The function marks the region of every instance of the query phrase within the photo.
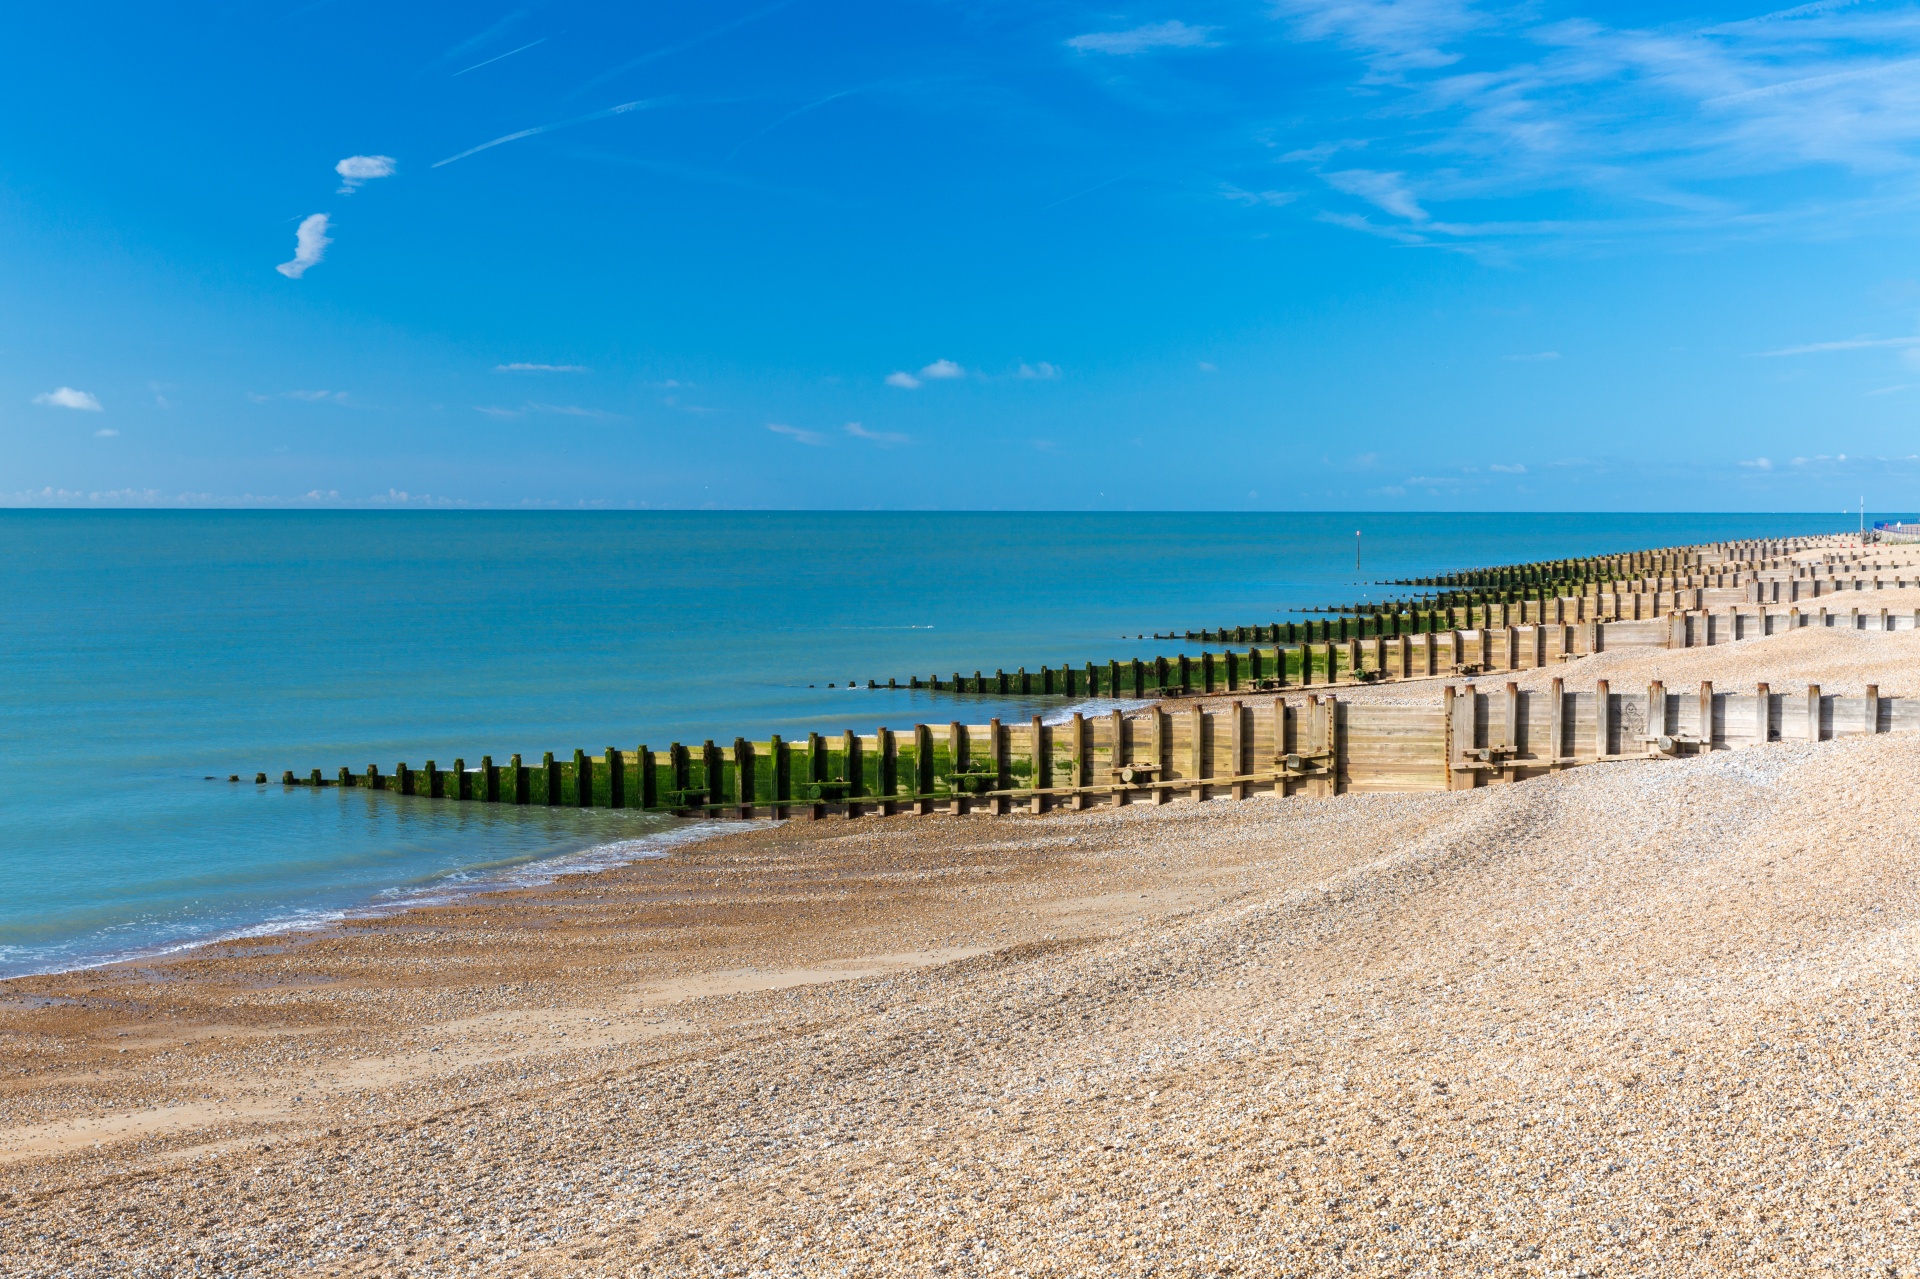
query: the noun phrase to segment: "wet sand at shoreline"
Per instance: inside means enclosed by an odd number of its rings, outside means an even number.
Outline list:
[[[1182,804],[1031,818],[876,818],[742,830],[657,861],[303,936],[224,944],[169,961],[0,983],[0,1269],[9,1274],[1373,1274],[1907,1271],[1920,1132],[1920,900],[1920,739],[1886,736],[1597,767],[1469,792]],[[1851,650],[1791,636],[1725,650],[1785,676],[1852,663]],[[1886,636],[1884,692],[1909,655]]]

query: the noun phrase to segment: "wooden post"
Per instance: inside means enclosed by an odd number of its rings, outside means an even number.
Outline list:
[[[1237,691],[1240,682],[1239,661],[1238,654],[1229,648],[1223,655],[1225,670],[1225,681],[1227,692]]]
[[[1214,693],[1215,677],[1215,664],[1213,655],[1209,652],[1205,652],[1201,655],[1202,691],[1206,694]]]
[[[1335,694],[1329,693],[1321,698],[1320,708],[1321,720],[1320,738],[1321,748],[1326,757],[1326,773],[1317,783],[1317,792],[1322,798],[1337,795],[1340,790],[1340,740],[1338,722],[1339,701]]]
[[[912,814],[918,816],[930,815],[934,810],[930,796],[934,789],[936,780],[935,775],[932,730],[927,724],[917,723],[913,729],[914,767],[912,784],[915,797],[912,803]]]
[[[1698,731],[1703,751],[1710,752],[1713,748],[1713,685],[1711,681],[1702,681],[1699,690],[1698,719]]]
[[[898,747],[894,732],[889,728],[882,726],[876,729],[876,741],[879,754],[879,776],[877,794],[881,797],[880,816],[893,816],[897,810],[894,798],[898,793]]]
[[[1156,781],[1165,781],[1169,757],[1169,718],[1164,710],[1156,705],[1151,712],[1151,739],[1152,763],[1157,771]],[[1164,804],[1170,801],[1170,790],[1165,786],[1156,786],[1153,792],[1155,804]]]
[[[735,797],[738,817],[744,820],[751,820],[756,814],[756,762],[752,744],[742,737],[736,737],[733,744],[733,752],[735,768]]]
[[[594,790],[593,776],[590,758],[579,747],[574,750],[573,771],[575,786],[575,807],[589,807],[593,806]]]
[[[530,781],[528,770],[523,763],[521,755],[515,754],[511,756],[509,765],[512,796],[511,802],[517,805],[526,805],[530,803]]]
[[[426,762],[423,770],[426,782],[425,791],[425,796],[431,798],[443,798],[443,786],[442,775],[435,762],[431,759]],[[314,770],[316,782],[318,777],[318,771]]]
[[[1090,727],[1083,713],[1075,712],[1071,720],[1072,780],[1074,791],[1072,807],[1074,811],[1083,811],[1090,807],[1091,797],[1088,792],[1091,771]]]
[[[498,771],[490,755],[484,755],[481,762],[479,778],[481,785],[480,798],[483,802],[494,803],[499,801],[499,786]]]
[[[1205,730],[1208,718],[1200,706],[1194,706],[1190,712],[1190,776],[1196,780],[1192,789],[1195,802],[1203,802],[1209,798],[1208,789],[1203,780],[1211,773],[1207,766],[1207,753],[1205,747]]]
[[[1817,742],[1821,740],[1821,696],[1820,685],[1810,684],[1807,691],[1807,737],[1810,742]]]
[[[1517,759],[1521,744],[1519,691],[1517,682],[1509,681],[1504,685],[1502,701],[1503,725],[1503,745],[1509,754],[1510,766],[1501,770],[1501,779],[1509,783],[1517,780],[1519,768]]]
[[[1110,777],[1113,787],[1114,802],[1116,806],[1128,804],[1130,796],[1119,780],[1119,770],[1130,761],[1127,739],[1127,719],[1122,711],[1115,709],[1110,714],[1110,728],[1112,737],[1110,753]]]
[[[1007,735],[1001,721],[996,717],[989,721],[989,731],[991,766],[995,779],[993,788],[997,791],[1007,791],[1010,785]],[[1004,795],[998,795],[993,799],[991,810],[994,815],[1007,815],[1011,810],[1010,799]]]
[[[636,753],[638,775],[638,806],[643,810],[658,807],[658,796],[655,754],[644,744],[639,744]]]
[[[1234,779],[1231,784],[1231,797],[1236,800],[1244,800],[1248,794],[1248,784],[1240,779],[1247,774],[1246,759],[1246,734],[1244,730],[1244,709],[1241,702],[1236,700],[1230,703],[1228,710],[1229,720],[1229,776]]]
[[[624,776],[624,756],[616,748],[609,746],[604,750],[604,767],[608,780],[608,796],[610,808],[620,808],[624,806],[625,793]]]
[[[847,795],[845,816],[849,821],[861,816],[861,806],[857,801],[864,793],[863,784],[863,762],[861,758],[861,741],[851,729],[842,731],[842,749]]]
[[[965,726],[956,721],[948,725],[950,765],[955,773],[968,773],[968,744]],[[950,802],[950,812],[955,815],[965,815],[968,810],[968,799],[957,786],[953,790]]]
[[[710,738],[702,744],[702,754],[705,815],[717,818],[725,801],[723,791],[724,767],[724,754]]]
[[[808,758],[807,781],[817,784],[831,780],[830,776],[828,755],[825,740],[819,733],[809,731],[807,752]],[[809,820],[823,820],[826,815],[826,804],[820,800],[816,791],[816,797],[809,807]]]
[[[1549,717],[1547,762],[1550,771],[1559,771],[1566,761],[1565,748],[1565,705],[1564,684],[1562,678],[1554,676],[1549,685]]]
[[[557,806],[561,804],[562,787],[561,766],[556,760],[552,752],[543,752],[542,765],[546,790],[545,801],[548,806]]]
[[[471,778],[466,769],[464,758],[456,758],[452,772],[454,780],[453,797],[458,800],[470,800],[472,796]],[[342,768],[340,776],[342,786],[351,785],[350,776],[346,770]]]
[[[1312,661],[1313,646],[1310,642],[1300,645],[1300,682],[1302,687],[1309,687],[1313,686]]]
[[[1518,631],[1516,627],[1508,626],[1504,628],[1503,641],[1505,645],[1506,666],[1508,670],[1520,670],[1520,657]]]
[[[1422,640],[1424,653],[1423,664],[1423,675],[1430,678],[1437,674],[1437,634],[1430,629],[1422,634]]]
[[[1650,738],[1669,733],[1666,714],[1666,696],[1663,682],[1656,680],[1648,684],[1646,714],[1646,733]]]
[[[769,743],[772,790],[771,816],[778,820],[787,819],[790,814],[787,802],[791,798],[790,750],[779,734],[771,734]]]
[[[1879,710],[1880,702],[1877,684],[1866,686],[1864,701],[1864,729],[1867,734],[1879,734]]]
[[[1044,743],[1045,734],[1041,716],[1033,715],[1030,721],[1030,746],[1032,777],[1032,786],[1036,792],[1030,798],[1029,810],[1033,815],[1041,815],[1047,811],[1047,797],[1037,792],[1042,788],[1051,786],[1049,759]]]
[[[1597,680],[1595,693],[1596,701],[1595,714],[1596,744],[1595,753],[1596,759],[1607,759],[1612,753],[1611,749],[1613,733],[1611,696],[1608,680]]]

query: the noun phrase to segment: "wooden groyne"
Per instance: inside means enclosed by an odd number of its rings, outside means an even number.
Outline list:
[[[1473,665],[1456,639],[1461,633],[1596,623],[1657,622],[1674,611],[1705,612],[1745,603],[1796,604],[1849,590],[1920,586],[1920,566],[1896,563],[1850,536],[1728,542],[1471,571],[1423,581],[1446,587],[1436,595],[1341,608],[1338,616],[1187,631],[1157,638],[1233,646],[1222,652],[1020,667],[869,679],[867,688],[904,688],[981,695],[1144,698],[1225,689],[1330,683],[1370,671],[1400,678],[1464,672]],[[1555,659],[1595,652],[1590,634],[1550,646]],[[1370,662],[1361,645],[1410,644],[1417,652],[1402,662],[1390,653]],[[1623,631],[1615,631],[1617,645],[1636,643]],[[1421,661],[1431,648],[1434,664]]]
[[[1725,692],[1706,682],[1693,689],[1614,691],[1603,681],[1577,692],[1556,677],[1545,692],[1470,684],[1436,685],[1430,702],[1412,705],[1343,700],[1336,692],[1072,716],[1067,722],[918,725],[912,730],[732,743],[573,755],[467,766],[343,770],[331,782],[315,771],[304,784],[358,786],[426,799],[479,803],[644,809],[687,816],[769,818],[1026,811],[1248,796],[1449,790],[1513,781],[1584,764],[1858,734],[1920,731],[1920,704],[1867,692],[1857,699],[1823,695],[1816,685],[1803,693]]]
[[[1338,638],[1177,656],[906,685],[975,694],[1059,695],[1145,701],[1211,695],[1225,702],[1074,713],[1065,721],[961,723],[806,736],[601,751],[451,764],[282,773],[283,785],[363,788],[423,799],[499,804],[635,809],[692,816],[768,818],[1028,811],[1231,796],[1451,789],[1602,761],[1842,734],[1920,730],[1920,708],[1869,692],[1860,699],[1714,691],[1570,689],[1557,677],[1548,692],[1486,688],[1503,673],[1560,665],[1600,651],[1729,645],[1808,626],[1885,632],[1920,628],[1920,608],[1873,607],[1872,592],[1920,587],[1920,568],[1880,549],[1802,540],[1685,549],[1658,558],[1662,575],[1616,580],[1642,587],[1455,606],[1435,613],[1458,625],[1421,631],[1381,622]],[[1341,686],[1428,680],[1432,699],[1410,705],[1342,699]]]

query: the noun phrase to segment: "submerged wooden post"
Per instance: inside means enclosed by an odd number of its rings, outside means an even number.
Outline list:
[[[608,807],[617,809],[625,806],[624,756],[617,748],[611,746],[604,748],[603,765],[608,781]]]
[[[511,755],[509,767],[511,775],[512,803],[519,805],[526,805],[530,803],[531,789],[529,773],[519,753]]]
[[[496,803],[500,798],[498,771],[490,755],[482,756],[480,775],[482,789],[480,798],[485,802]]]
[[[560,767],[551,751],[543,752],[542,766],[546,791],[545,801],[548,806],[555,806],[561,804],[561,778]]]
[[[573,768],[575,787],[576,807],[592,807],[594,787],[591,760],[582,749],[576,748],[574,753]]]
[[[437,767],[436,762],[430,759],[426,763],[423,770],[426,783],[425,796],[431,798],[438,798],[443,797],[443,781],[441,772]],[[314,778],[316,785],[318,781],[318,770],[314,770]]]

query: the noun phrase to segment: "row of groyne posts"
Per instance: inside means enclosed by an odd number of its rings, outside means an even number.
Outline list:
[[[1920,610],[1899,614],[1859,606],[1773,606],[1773,583],[1811,581],[1836,592],[1893,589],[1920,582],[1865,569],[1870,549],[1841,549],[1837,539],[1794,539],[1642,553],[1663,582],[1710,573],[1719,585],[1660,585],[1649,590],[1688,593],[1663,617],[1549,621],[1569,600],[1542,601],[1530,622],[1505,599],[1465,605],[1467,626],[1392,634],[1386,629],[1298,645],[1086,668],[1085,681],[993,683],[986,691],[1081,695],[1155,693],[1163,705],[1044,722],[963,724],[750,740],[572,754],[439,765],[282,774],[283,785],[359,787],[421,798],[505,804],[642,809],[688,816],[770,818],[1029,811],[1231,796],[1457,789],[1595,762],[1845,734],[1920,729],[1920,710],[1869,691],[1863,699],[1756,692],[1673,694],[1656,684],[1641,694],[1569,690],[1555,677],[1547,690],[1486,690],[1460,679],[1539,667],[1614,648],[1713,646],[1814,624],[1870,630],[1920,629]],[[1429,702],[1343,700],[1337,686],[1383,680],[1442,679]],[[1827,572],[1803,576],[1809,551]],[[1208,693],[1227,700],[1178,701]]]

